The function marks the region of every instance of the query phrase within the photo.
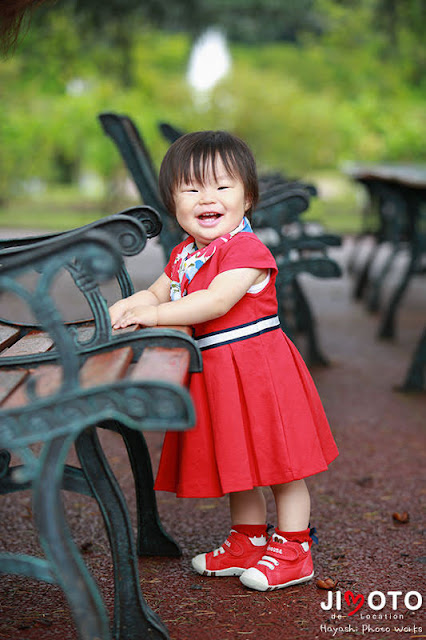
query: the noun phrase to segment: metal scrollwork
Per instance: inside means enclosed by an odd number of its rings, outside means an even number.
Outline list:
[[[106,301],[100,293],[96,280],[103,281],[112,277],[122,267],[122,257],[105,234],[91,232],[72,241],[64,238],[43,242],[38,246],[6,251],[2,254],[3,265],[0,269],[0,290],[10,291],[26,303],[41,326],[51,337],[54,343],[54,352],[63,365],[62,390],[70,391],[79,387],[79,358],[76,348],[75,336],[67,329],[51,295],[51,291],[53,283],[62,269],[68,269],[88,301],[95,319],[95,334],[89,342],[100,339],[105,343],[111,338],[111,329]],[[20,273],[28,269],[35,270],[40,274],[33,291],[28,290],[25,286],[14,279]],[[32,401],[36,401],[36,392],[34,387],[29,387],[29,394]]]
[[[84,345],[85,347],[108,342],[111,338],[111,325],[108,312],[107,304],[101,293],[98,285],[94,278],[87,273],[84,263],[77,262],[66,267],[78,287],[85,297],[93,315],[94,321],[94,331],[89,340],[80,340],[77,331],[72,327],[74,345],[78,347]]]
[[[139,254],[145,247],[147,240],[147,234],[144,226],[139,219],[127,215],[122,213],[116,216],[111,216],[108,220],[108,225],[105,230],[114,233],[114,238],[118,245],[123,256],[131,256]]]
[[[135,253],[139,253],[142,249],[140,240],[138,236],[130,230],[126,229],[118,234],[117,239],[123,255],[134,255]]]
[[[132,207],[121,212],[121,213],[133,217],[131,218],[138,220],[143,225],[148,238],[156,237],[161,232],[162,224],[160,216],[158,212],[150,206],[145,205],[141,206]]]
[[[154,389],[152,393],[152,401],[155,414],[160,420],[170,421],[183,418],[185,414],[185,409],[178,396],[170,394],[170,390],[166,388],[167,389]]]
[[[69,403],[70,404],[65,404],[58,408],[57,412],[57,419],[60,419],[68,423],[78,422],[79,420],[83,420],[87,413],[84,409],[84,407],[79,404]]]
[[[120,289],[122,297],[124,298],[128,297],[134,293],[134,288],[129,273],[124,265],[123,268],[118,272],[116,276]]]
[[[16,454],[19,456],[24,464],[20,467],[14,469],[12,473],[14,482],[21,484],[32,482],[39,472],[39,459],[35,456],[30,448],[26,447],[21,447],[15,450]]]
[[[26,447],[41,440],[45,442],[63,434],[78,433],[90,424],[98,424],[108,420],[118,420],[132,428],[139,429],[143,419],[145,428],[153,428],[148,425],[162,425],[173,424],[174,428],[187,428],[192,424],[193,410],[189,395],[186,390],[171,384],[147,381],[135,381],[131,383],[120,381],[109,386],[91,389],[82,389],[59,396],[52,396],[38,400],[36,404],[12,409],[5,411],[0,426],[0,446],[6,448]]]
[[[16,425],[16,419],[13,417],[3,417],[0,423],[0,446],[5,446],[3,443],[6,441],[12,441],[14,433],[14,429]]]
[[[145,418],[148,414],[148,409],[150,401],[150,397],[148,393],[144,391],[134,389],[130,389],[125,391],[124,395],[128,411],[130,416],[134,417]]]
[[[11,457],[10,453],[6,450],[2,449],[4,450],[0,450],[0,479],[6,476],[9,470],[9,468]]]

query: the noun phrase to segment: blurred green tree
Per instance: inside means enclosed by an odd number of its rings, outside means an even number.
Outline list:
[[[19,193],[35,178],[42,183],[75,183],[88,172],[102,176],[109,185],[125,175],[121,160],[95,119],[98,112],[109,110],[130,114],[140,127],[157,165],[168,148],[157,129],[159,120],[167,120],[183,129],[227,128],[246,138],[255,151],[261,166],[303,175],[306,170],[337,167],[345,160],[372,161],[425,161],[426,123],[424,105],[425,90],[425,44],[422,33],[425,0],[358,0],[302,0],[298,3],[281,0],[145,0],[109,0],[101,6],[94,0],[68,0],[65,4],[45,2],[36,8],[29,30],[24,31],[14,54],[0,64],[0,199]],[[193,96],[185,78],[193,38],[198,31],[213,24],[226,26],[233,39],[230,43],[232,66],[230,73],[206,96]],[[389,23],[397,16],[394,35],[389,33]],[[0,11],[9,0],[0,0]]]
[[[299,34],[306,31],[320,32],[320,24],[315,7],[315,0],[275,0],[146,0],[142,3],[138,0],[110,0],[100,8],[98,0],[73,0],[76,13],[87,17],[96,28],[103,27],[112,22],[126,24],[128,17],[139,18],[154,27],[175,31],[182,30],[193,35],[197,35],[208,27],[219,27],[225,31],[229,38],[246,42],[255,42],[279,40],[297,41]]]
[[[360,0],[355,4],[350,0],[316,0],[315,4],[323,19],[323,35],[333,34],[333,38],[340,38],[342,46],[346,40],[349,45],[354,34],[353,21],[357,21],[357,16],[362,16],[362,23],[361,28],[356,30],[359,45],[362,40],[364,46],[377,55],[388,60],[399,61],[401,68],[405,68],[408,80],[414,84],[426,83],[426,40],[425,36],[426,14],[426,0]]]

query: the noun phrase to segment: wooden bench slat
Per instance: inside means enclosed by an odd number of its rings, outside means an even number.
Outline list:
[[[80,373],[80,383],[83,388],[87,388],[113,382],[124,377],[131,362],[133,357],[133,352],[130,346],[121,348],[95,355],[88,359],[83,366]]]
[[[29,372],[26,370],[15,370],[11,371],[5,370],[0,370],[0,404],[16,389],[27,376]]]
[[[129,326],[124,328],[116,329],[112,329],[112,335],[115,336],[133,332],[141,329],[142,327],[139,325],[131,325]]]
[[[36,379],[36,393],[42,396],[46,396],[56,391],[61,382],[61,367],[57,365],[48,364],[29,371],[32,377]],[[2,408],[9,409],[25,405],[28,401],[25,384],[22,384],[16,388],[2,404]]]
[[[0,357],[9,356],[7,357],[29,355],[36,353],[43,353],[49,350],[53,346],[53,341],[47,333],[38,331],[32,331],[0,353]]]
[[[134,380],[162,380],[181,385],[187,385],[190,359],[188,350],[181,348],[170,349],[158,347],[147,347],[141,357],[131,370],[129,377]],[[86,388],[111,383],[124,377],[131,363],[133,355],[131,347],[124,347],[92,356],[86,361],[80,372],[80,384],[82,388]],[[28,371],[0,371],[0,402],[3,408],[8,409],[25,405],[28,401],[25,384],[21,384],[25,379]],[[35,380],[35,385],[37,396],[45,397],[54,393],[59,389],[62,379],[62,370],[59,365],[47,364],[31,370],[31,375]]]
[[[93,324],[91,325],[87,325],[77,326],[76,328],[79,340],[79,341],[84,342],[88,341],[93,335],[95,329]]]
[[[80,385],[84,388],[110,383],[122,378],[126,373],[133,356],[132,347],[124,347],[116,350],[95,355],[87,360],[80,371]],[[53,394],[59,389],[62,379],[62,368],[58,365],[52,365],[50,364],[41,366],[31,372],[36,381],[36,392],[39,396],[44,397]],[[25,385],[21,385],[5,399],[1,407],[9,409],[25,405],[28,401]]]
[[[19,338],[20,329],[11,326],[0,324],[0,351],[8,347]]]
[[[83,338],[87,339],[91,337],[95,329],[94,322],[85,322],[75,325],[76,330],[80,339]],[[131,325],[131,326],[119,329],[112,329],[112,335],[127,333],[135,331],[138,327],[138,325]]]
[[[143,352],[142,356],[132,369],[129,377],[134,380],[153,379],[163,380],[182,385],[187,384],[190,358],[189,351],[183,348],[174,348],[173,350],[160,347],[147,347]]]
[[[94,324],[85,324],[76,327],[77,335],[78,333],[78,338],[80,342],[85,342],[90,340],[94,333],[95,327],[94,329]],[[112,336],[114,336],[132,332],[138,329],[138,325],[134,325],[121,329],[112,329]]]
[[[76,324],[70,323],[66,326],[71,326],[77,332],[78,340],[83,343],[89,341],[93,336],[95,331],[95,327],[93,322],[84,321],[80,324]],[[121,329],[113,329],[112,334],[113,336],[132,332],[140,328],[136,325],[132,325],[132,326]],[[0,341],[1,339],[1,325],[0,326]],[[1,341],[0,343],[0,349],[1,347]]]

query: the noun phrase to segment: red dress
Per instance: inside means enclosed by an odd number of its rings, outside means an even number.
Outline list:
[[[275,283],[277,268],[273,256],[254,233],[241,232],[223,244],[195,275],[188,288],[188,293],[207,288],[215,276],[224,271],[239,268],[271,269],[271,277],[267,286],[258,293],[247,293],[225,316],[194,326],[194,334],[203,353],[203,372],[191,376],[190,390],[197,416],[195,429],[183,432],[166,432],[155,489],[174,492],[180,497],[219,497],[227,493],[294,481],[324,471],[330,462],[337,457],[338,451],[314,383],[300,354],[278,325]],[[174,249],[165,271],[169,277],[175,256],[181,251],[182,243]]]

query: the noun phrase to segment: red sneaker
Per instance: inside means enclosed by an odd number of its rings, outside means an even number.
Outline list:
[[[240,576],[245,570],[254,565],[261,559],[267,549],[268,541],[267,536],[253,537],[249,537],[232,529],[230,534],[221,547],[210,552],[197,555],[192,560],[192,566],[199,574],[209,576]]]
[[[240,577],[241,582],[247,587],[261,591],[277,589],[309,581],[314,575],[313,565],[309,542],[300,543],[288,541],[275,533],[271,539],[264,555],[256,564],[245,571]]]

